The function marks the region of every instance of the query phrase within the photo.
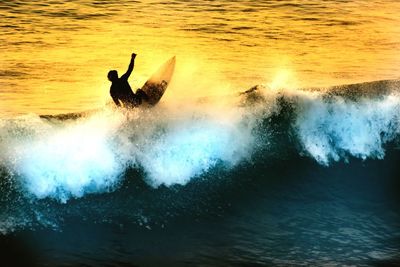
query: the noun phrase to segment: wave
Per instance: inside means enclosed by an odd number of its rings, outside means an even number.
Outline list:
[[[111,109],[105,109],[89,116],[71,120],[43,119],[33,114],[10,120],[2,121],[1,146],[3,153],[1,157],[2,164],[20,182],[27,192],[38,198],[51,197],[64,202],[73,197],[80,197],[87,193],[109,191],[116,187],[127,168],[142,168],[146,174],[146,181],[152,186],[183,184],[220,162],[224,162],[228,166],[233,166],[249,155],[252,141],[251,127],[241,121],[240,114],[232,109],[218,114],[210,111],[205,112],[198,110],[160,108],[149,110],[116,111]]]
[[[392,80],[320,89],[271,89],[266,86],[257,86],[239,95],[216,99],[210,98],[177,105],[160,105],[153,109],[124,111],[107,108],[81,115],[48,116],[42,117],[35,114],[0,120],[0,139],[2,180],[8,180],[10,184],[27,197],[37,199],[50,198],[64,203],[73,198],[79,198],[91,193],[113,192],[122,185],[130,170],[142,170],[144,182],[152,187],[183,185],[206,173],[211,173],[220,167],[226,170],[233,170],[239,165],[264,164],[272,159],[277,160],[287,152],[296,157],[309,157],[319,164],[327,166],[339,161],[347,161],[352,157],[364,160],[368,158],[383,159],[390,143],[394,149],[399,139],[400,127],[400,109],[399,80]]]

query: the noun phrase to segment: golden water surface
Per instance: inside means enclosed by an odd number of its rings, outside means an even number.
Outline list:
[[[395,0],[347,1],[340,0],[320,1],[311,0],[257,1],[244,0],[232,1],[219,0],[169,1],[144,0],[128,1],[74,0],[70,1],[52,0],[35,1],[0,0],[0,117],[28,113],[44,114],[70,112],[100,107],[109,100],[108,92],[110,84],[105,77],[109,69],[117,69],[120,73],[126,70],[132,51],[138,54],[135,69],[130,81],[133,88],[140,87],[159,65],[173,55],[177,56],[176,75],[162,102],[189,97],[222,94],[243,90],[257,84],[279,84],[283,86],[311,87],[385,79],[399,78],[400,60],[400,1]]]

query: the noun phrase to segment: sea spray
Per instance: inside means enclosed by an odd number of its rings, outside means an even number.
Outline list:
[[[329,88],[290,89],[277,87],[263,86],[255,86],[241,95],[245,100],[246,105],[254,107],[258,112],[263,104],[267,113],[254,112],[255,116],[261,116],[264,121],[263,130],[268,131],[271,137],[277,137],[277,135],[286,135],[286,143],[264,149],[266,153],[279,155],[279,150],[283,150],[284,146],[290,145],[293,149],[297,149],[297,153],[308,155],[324,166],[341,160],[348,162],[349,156],[364,159],[371,158],[381,159],[385,156],[385,144],[396,141],[400,135],[400,84],[398,80],[365,83],[337,86]]]
[[[320,95],[313,93],[298,99],[298,105],[296,109],[296,119],[294,126],[297,131],[299,140],[305,151],[321,164],[327,165],[332,161],[347,160],[349,156],[363,159],[370,158],[376,158],[381,159],[385,156],[384,145],[388,142],[394,140],[400,132],[400,99],[398,95],[390,95],[386,96],[382,99],[372,99],[362,98],[355,101],[346,100],[342,97],[333,97],[327,100]]]
[[[64,202],[71,197],[80,197],[89,192],[103,192],[114,186],[118,182],[118,178],[124,168],[123,163],[118,161],[110,143],[111,137],[118,126],[122,123],[124,118],[117,114],[103,113],[89,118],[85,118],[75,121],[66,121],[61,124],[34,117],[28,117],[20,118],[12,131],[24,129],[28,134],[18,134],[8,143],[9,147],[4,151],[14,172],[27,191],[38,198],[51,197]]]
[[[257,122],[248,117],[248,110],[226,103],[217,105],[213,105],[208,102],[203,102],[173,106],[161,106],[149,111],[143,110],[138,120],[132,121],[116,136],[121,147],[125,147],[124,152],[126,160],[143,169],[146,174],[146,180],[151,186],[156,187],[163,185],[169,186],[177,184],[184,185],[192,179],[199,176],[220,163],[229,168],[234,166],[243,160],[249,159],[252,155],[255,140],[252,130]]]
[[[265,161],[269,157],[279,160],[285,148],[296,156],[308,155],[318,163],[327,166],[337,161],[346,161],[351,157],[364,159],[373,158],[382,159],[385,154],[385,145],[396,140],[400,132],[400,99],[396,87],[381,95],[364,93],[359,97],[333,94],[329,91],[273,89],[258,86],[253,91],[237,96],[226,96],[222,102],[220,97],[188,101],[173,105],[161,104],[151,109],[118,110],[106,108],[78,119],[74,117],[61,119],[49,118],[43,119],[36,115],[29,115],[1,121],[0,156],[2,168],[29,195],[40,199],[49,197],[64,202],[72,198],[82,197],[89,193],[102,193],[116,190],[125,177],[125,172],[130,169],[142,169],[146,183],[153,188],[161,186],[185,185],[197,177],[205,175],[218,165],[230,170],[239,164],[257,160],[260,150]]]
[[[196,107],[186,106],[179,109],[165,106],[147,110],[137,109],[130,111],[105,110],[74,120],[43,119],[33,115],[21,118],[8,126],[4,126],[2,131],[13,132],[25,132],[25,134],[8,135],[7,143],[3,140],[1,145],[5,147],[3,158],[8,169],[12,171],[28,193],[39,199],[49,197],[64,202],[71,198],[81,197],[88,193],[99,193],[114,190],[121,180],[121,176],[127,168],[142,168],[145,173],[148,184],[154,187],[162,185],[170,186],[176,184],[183,185],[220,163],[228,167],[232,167],[242,160],[251,157],[253,143],[252,126],[249,120],[244,121],[244,109],[229,106],[219,107],[214,109],[199,103]]]

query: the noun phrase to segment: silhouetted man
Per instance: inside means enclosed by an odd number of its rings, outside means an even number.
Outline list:
[[[147,100],[147,96],[143,90],[138,89],[135,94],[132,90],[128,82],[128,79],[132,72],[134,67],[134,62],[136,55],[135,53],[132,53],[131,60],[127,72],[119,78],[118,76],[118,71],[114,70],[109,71],[108,75],[108,79],[112,82],[110,89],[110,94],[113,100],[117,106],[121,106],[121,103],[125,107],[135,107],[141,105],[143,100]]]

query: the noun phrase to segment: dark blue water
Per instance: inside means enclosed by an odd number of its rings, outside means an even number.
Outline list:
[[[52,225],[17,231],[2,237],[2,252],[5,257],[13,262],[25,261],[36,262],[41,266],[71,266],[81,264],[88,266],[157,266],[161,265],[176,266],[197,265],[214,266],[249,265],[335,265],[352,264],[360,266],[399,262],[399,244],[398,169],[395,164],[400,158],[399,153],[390,154],[390,161],[351,162],[353,164],[339,164],[329,170],[306,160],[289,159],[267,166],[257,166],[257,169],[242,168],[230,174],[224,172],[215,186],[206,181],[192,182],[184,188],[166,189],[150,189],[138,183],[125,183],[123,188],[111,194],[85,198],[65,205],[56,205],[52,203],[41,203],[34,208],[42,212],[48,210],[60,221],[54,230]],[[18,250],[17,255],[9,254],[10,250]],[[31,258],[18,257],[27,253]]]
[[[399,116],[398,80],[333,88],[327,93],[306,90],[270,92],[260,87],[254,92],[234,97],[236,104],[216,108],[211,99],[203,99],[178,113],[165,107],[125,113],[104,110],[79,118],[75,116],[40,118],[34,115],[1,120],[1,138],[2,156],[0,208],[0,251],[3,262],[9,262],[6,266],[255,266],[321,265],[396,266],[400,261],[399,148]],[[209,110],[224,112],[222,117]],[[88,148],[96,148],[95,153],[88,153]]]

